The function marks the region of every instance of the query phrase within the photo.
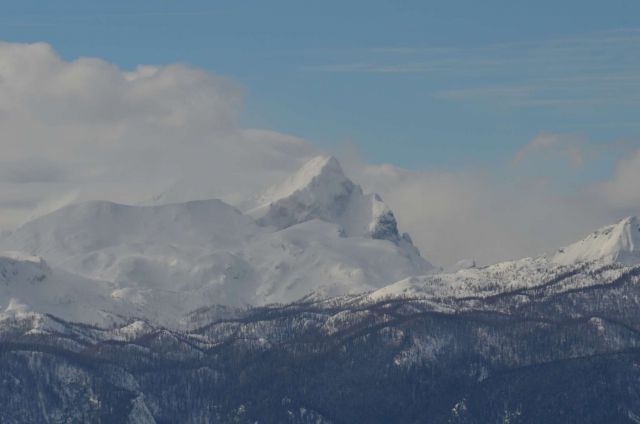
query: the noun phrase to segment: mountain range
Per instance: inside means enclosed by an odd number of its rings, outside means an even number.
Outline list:
[[[41,285],[41,290],[51,293],[51,302],[36,302],[33,296],[20,293],[24,286],[9,285],[0,303],[19,302],[41,312],[56,312],[56,297],[66,304],[64,318],[87,320],[94,324],[121,314],[152,319],[169,326],[178,325],[186,314],[199,308],[216,304],[235,307],[290,302],[309,295],[324,297],[358,293],[382,287],[400,279],[429,272],[433,267],[421,257],[408,235],[399,233],[394,214],[376,194],[363,194],[363,190],[346,177],[334,157],[316,157],[281,185],[267,190],[259,203],[245,214],[219,200],[207,200],[155,206],[131,206],[102,201],[73,204],[27,223],[0,241],[1,250],[22,252],[46,262],[50,270]],[[68,286],[56,276],[62,271],[88,280],[82,287]],[[92,316],[83,317],[75,309],[91,304]],[[21,265],[27,269],[33,261]],[[100,302],[92,301],[98,295]]]
[[[0,240],[0,330],[0,404],[14,406],[0,411],[1,422],[60,422],[279,422],[306,423],[353,422],[640,422],[640,220],[633,216],[596,231],[576,243],[541,256],[478,267],[474,261],[461,261],[455,272],[446,272],[424,259],[407,234],[401,233],[393,212],[377,194],[367,194],[346,176],[336,158],[322,155],[311,160],[296,173],[239,210],[219,200],[201,200],[178,204],[135,206],[100,201],[72,204],[28,222]],[[39,393],[36,401],[26,395],[27,386]]]

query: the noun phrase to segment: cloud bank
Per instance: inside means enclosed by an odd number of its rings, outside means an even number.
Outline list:
[[[125,203],[168,202],[217,197],[243,208],[242,201],[283,178],[321,150],[306,140],[266,129],[244,128],[239,120],[243,99],[242,89],[233,80],[182,64],[162,66],[140,66],[130,72],[97,58],[82,58],[72,61],[62,60],[48,44],[1,44],[0,49],[0,124],[2,153],[0,157],[0,228],[9,229],[32,217],[73,201],[91,199],[106,199]],[[408,171],[389,165],[369,165],[356,154],[343,152],[340,156],[348,174],[371,191],[379,191],[395,211],[403,230],[410,233],[427,258],[446,267],[467,256],[484,263],[534,254],[567,243],[593,228],[640,209],[640,149],[619,162],[611,179],[584,187],[577,193],[558,193],[548,183],[500,181],[490,170],[469,170],[457,172]],[[555,150],[584,165],[575,140],[543,133],[522,149],[515,161],[542,150]]]
[[[233,201],[265,184],[276,180],[315,152],[313,146],[303,140],[271,131],[241,128],[238,123],[238,114],[242,104],[242,90],[232,80],[181,64],[162,66],[140,66],[129,73],[99,59],[83,58],[70,62],[61,59],[48,44],[4,44],[0,45],[0,126],[2,130],[2,154],[0,160],[0,197],[4,206],[1,224],[7,225],[25,212],[13,210],[12,205],[35,206],[58,203],[58,198],[105,198],[126,202],[138,202],[159,195],[166,201],[179,201],[191,197],[221,197]]]

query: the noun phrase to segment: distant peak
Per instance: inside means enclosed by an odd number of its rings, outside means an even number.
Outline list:
[[[332,156],[324,155],[315,157],[307,162],[295,173],[281,183],[267,190],[260,199],[261,206],[249,212],[261,224],[281,229],[313,219],[317,219],[336,223],[348,207],[353,196],[362,197],[362,189],[345,176],[337,159]]]
[[[317,186],[346,181],[351,183],[345,175],[339,162],[335,157],[328,155],[322,155],[313,158],[304,164],[301,168],[282,183],[275,186],[266,191],[263,197],[264,204],[288,197],[295,193],[313,185]]]
[[[340,233],[347,237],[363,237],[389,241],[404,249],[408,256],[421,263],[426,263],[420,256],[408,234],[400,234],[395,216],[378,194],[364,194],[362,188],[346,177],[338,160],[334,156],[325,155],[315,157],[304,164],[297,172],[280,184],[266,191],[260,202],[260,206],[248,212],[261,225],[273,227],[280,230],[312,220],[319,220],[339,225]]]
[[[317,175],[324,172],[327,172],[343,174],[342,168],[338,160],[334,156],[330,155],[320,155],[313,158],[303,165],[298,172],[298,174],[308,172],[312,174],[314,173]]]
[[[585,238],[575,243],[560,250],[553,258],[556,263],[566,264],[587,261],[593,261],[616,262],[629,265],[640,263],[640,221],[637,216],[629,216],[612,225],[605,226],[592,233]]]

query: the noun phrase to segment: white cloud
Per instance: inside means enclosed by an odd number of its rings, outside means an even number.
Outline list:
[[[613,176],[610,180],[597,185],[595,189],[598,194],[602,197],[604,202],[614,207],[622,209],[640,209],[640,148],[626,157],[618,162]]]
[[[183,65],[172,65],[160,67],[141,66],[132,72],[123,72],[115,66],[102,60],[91,58],[81,58],[72,62],[67,62],[58,57],[49,45],[40,43],[27,45],[2,43],[0,47],[0,109],[6,117],[26,115],[40,120],[47,124],[61,125],[67,123],[86,126],[112,125],[116,123],[124,124],[134,121],[167,128],[179,128],[188,123],[200,122],[208,127],[225,128],[234,125],[241,98],[239,90],[231,81],[200,70]]]
[[[563,134],[542,132],[537,135],[518,151],[514,157],[513,164],[518,165],[529,156],[537,154],[542,154],[548,157],[567,157],[573,166],[582,166],[585,161],[585,155],[584,148],[579,137],[573,134]]]
[[[103,198],[132,203],[161,193],[165,201],[178,201],[196,197],[220,197],[234,201],[261,188],[299,166],[301,161],[315,153],[315,148],[304,140],[272,131],[240,128],[237,115],[242,105],[242,89],[230,79],[184,65],[141,66],[128,73],[100,59],[84,58],[73,61],[62,60],[48,44],[18,44],[0,43],[0,128],[1,132],[0,187],[0,226],[14,226],[18,217],[30,213],[31,205],[58,204],[59,199],[79,198]]]
[[[524,183],[501,180],[483,170],[468,170],[453,172],[407,171],[388,165],[370,165],[359,161],[352,156],[347,156],[348,168],[355,179],[362,182],[367,189],[380,192],[383,198],[393,209],[399,221],[401,230],[409,232],[425,257],[435,263],[446,267],[455,264],[459,259],[472,258],[483,264],[545,253],[581,238],[594,229],[614,221],[620,217],[616,212],[586,191],[574,194],[559,194],[549,185],[532,182]]]

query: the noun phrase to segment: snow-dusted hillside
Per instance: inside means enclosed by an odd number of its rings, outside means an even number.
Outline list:
[[[102,201],[73,204],[27,223],[0,241],[0,248],[42,257],[57,270],[72,273],[89,280],[107,282],[112,286],[102,295],[120,304],[130,304],[132,313],[167,324],[195,309],[217,304],[236,306],[291,302],[315,292],[316,296],[334,296],[368,291],[412,275],[423,274],[433,268],[420,255],[407,235],[400,235],[393,214],[377,195],[367,195],[344,175],[337,161],[331,157],[315,158],[282,185],[267,191],[271,197],[265,205],[246,215],[219,200],[208,200],[156,206],[131,206]],[[61,284],[60,293],[68,288]],[[24,295],[21,301],[30,303]]]

